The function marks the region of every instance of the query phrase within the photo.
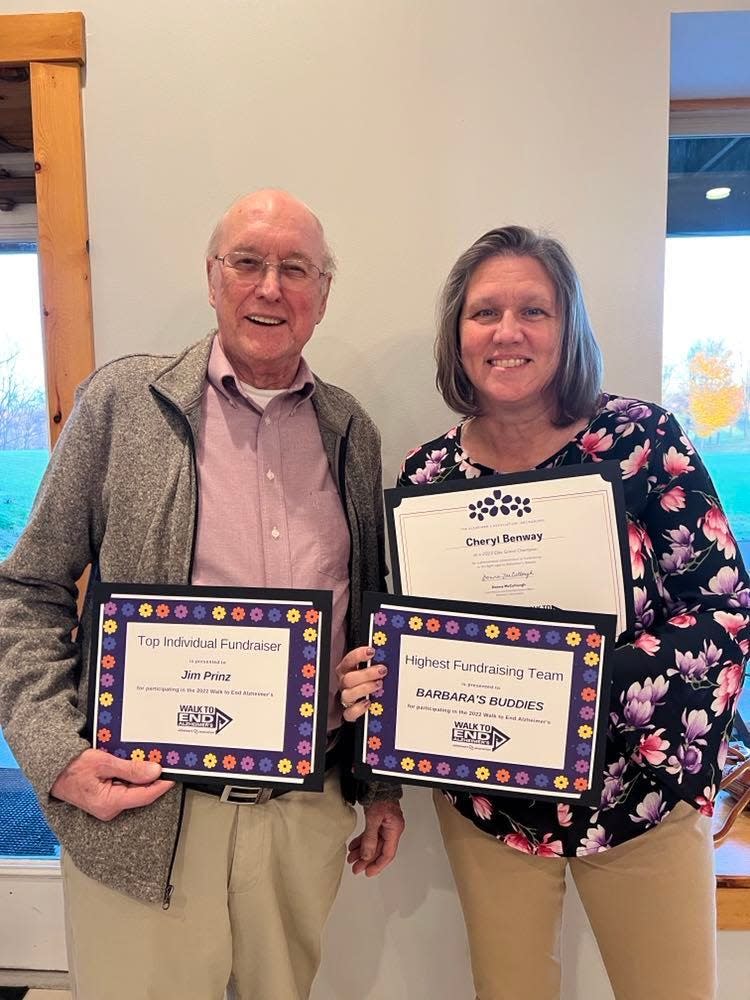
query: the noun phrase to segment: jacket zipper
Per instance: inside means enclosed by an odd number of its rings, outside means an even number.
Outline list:
[[[188,432],[195,485],[195,507],[187,581],[189,585],[192,575],[197,532],[199,501],[195,437],[190,423],[186,416],[174,402],[153,386],[155,393],[175,410],[183,420]],[[162,909],[166,911],[170,908],[172,896],[175,888],[172,882],[172,875],[179,843],[184,812],[186,793],[184,783],[181,788],[181,795],[177,829],[171,855],[162,902]]]

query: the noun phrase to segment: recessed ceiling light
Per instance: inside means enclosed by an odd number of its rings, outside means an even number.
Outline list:
[[[731,193],[731,187],[716,187],[707,190],[705,196],[707,200],[720,200],[729,197]]]

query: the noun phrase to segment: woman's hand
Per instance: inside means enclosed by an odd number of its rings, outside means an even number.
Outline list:
[[[344,719],[352,723],[366,712],[370,703],[370,696],[379,694],[382,689],[382,679],[387,673],[387,668],[383,665],[370,666],[362,670],[358,669],[360,664],[371,659],[375,652],[372,647],[363,646],[354,649],[347,653],[338,665],[336,671],[339,681],[339,693]]]

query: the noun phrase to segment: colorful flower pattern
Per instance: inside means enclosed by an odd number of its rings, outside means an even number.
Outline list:
[[[673,416],[656,405],[603,393],[597,412],[584,430],[538,466],[541,470],[614,459],[619,465],[623,481],[635,607],[635,640],[610,652],[613,678],[601,800],[593,805],[564,805],[562,813],[554,802],[492,798],[489,817],[477,816],[468,793],[449,794],[451,802],[482,829],[518,849],[545,856],[579,856],[610,849],[662,821],[681,799],[709,815],[720,775],[719,754],[727,739],[750,641],[750,583],[712,484],[696,452]],[[461,444],[461,425],[407,455],[398,486],[470,479],[498,473],[473,461]],[[589,705],[579,707],[579,740],[590,747],[594,711]],[[577,649],[573,635],[553,628],[545,631],[545,644]],[[584,650],[599,651],[602,638],[594,632],[579,642]],[[555,777],[539,772],[532,783],[546,790]],[[571,781],[576,792],[586,792],[589,783],[581,776]]]

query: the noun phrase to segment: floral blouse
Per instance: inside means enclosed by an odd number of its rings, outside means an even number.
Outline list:
[[[750,584],[738,550],[705,467],[673,415],[653,404],[603,393],[597,413],[587,427],[537,468],[542,469],[616,459],[622,471],[635,605],[635,640],[613,650],[613,679],[603,791],[597,807],[459,793],[447,795],[454,805],[480,828],[522,852],[544,856],[580,856],[607,850],[644,832],[664,820],[681,799],[711,816],[750,643]],[[408,454],[397,483],[404,487],[498,474],[472,460],[461,444],[462,424]]]

